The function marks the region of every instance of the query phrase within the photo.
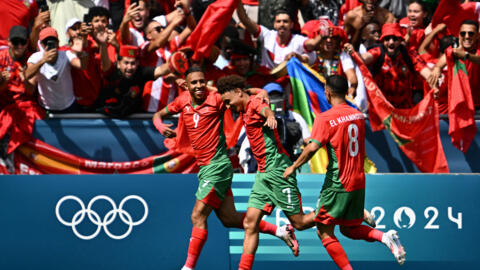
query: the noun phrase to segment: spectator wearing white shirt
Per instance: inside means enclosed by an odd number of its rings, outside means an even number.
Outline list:
[[[238,16],[240,20],[245,26],[248,32],[254,35],[263,45],[261,49],[261,64],[259,65],[272,69],[284,61],[289,59],[291,56],[295,56],[303,62],[308,62],[311,66],[315,59],[315,52],[311,52],[307,51],[304,45],[307,38],[297,34],[293,34],[292,31],[294,24],[289,14],[283,10],[277,10],[273,25],[275,30],[271,30],[252,21],[247,15],[240,0],[237,9]]]
[[[44,50],[35,53],[27,60],[26,78],[32,85],[38,85],[39,96],[38,99],[41,106],[51,112],[62,113],[76,112],[78,107],[75,101],[71,73],[71,66],[80,69],[84,69],[86,65],[86,58],[82,57],[82,60],[74,53],[70,51],[58,51],[58,35],[55,29],[51,27],[47,27],[42,30],[39,35],[40,43]]]

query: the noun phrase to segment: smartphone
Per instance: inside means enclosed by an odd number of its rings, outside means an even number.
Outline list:
[[[48,40],[46,44],[46,50],[48,51],[52,49],[55,49],[57,46],[57,42],[53,40]]]
[[[137,6],[139,1],[140,0],[131,0],[130,3],[131,6],[133,3],[137,3]]]
[[[40,11],[40,12],[44,12],[49,10],[48,6],[45,0],[38,0],[37,3],[38,7]]]
[[[83,22],[88,24],[92,23],[90,21],[90,18],[88,14],[84,14],[83,18]]]

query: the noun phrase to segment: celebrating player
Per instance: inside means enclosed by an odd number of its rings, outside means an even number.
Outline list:
[[[171,125],[162,123],[162,117],[181,112],[184,121],[186,133],[195,152],[197,163],[200,167],[198,175],[199,183],[196,195],[196,200],[191,217],[193,227],[186,262],[182,270],[194,269],[202,248],[207,238],[208,233],[207,226],[207,219],[213,209],[225,227],[232,227],[243,228],[245,215],[236,211],[231,190],[233,171],[231,163],[227,155],[225,140],[225,136],[223,132],[223,115],[226,108],[218,93],[207,88],[204,74],[200,68],[192,67],[186,73],[186,84],[189,91],[185,91],[166,107],[154,115],[153,120],[155,127],[166,137],[173,137],[177,135],[175,131],[171,129]],[[258,226],[261,232],[277,236],[286,242],[295,251],[295,247],[292,243],[295,238],[293,231],[287,230],[287,226],[278,227],[262,220]]]
[[[292,164],[282,145],[276,128],[277,124],[274,114],[266,103],[259,99],[249,95],[246,91],[246,84],[245,79],[237,75],[231,75],[219,79],[217,83],[218,90],[226,106],[242,114],[246,134],[250,142],[251,148],[258,165],[258,172],[250,195],[246,217],[244,221],[245,234],[243,252],[240,263],[239,269],[251,269],[259,239],[259,224],[265,214],[270,215],[276,205],[284,211],[290,221],[296,229],[303,230],[314,226],[315,213],[304,214],[302,209],[301,194],[297,186],[297,181],[294,174],[284,180],[282,174],[284,170]],[[298,242],[293,238],[295,253],[298,257]],[[288,224],[287,230],[293,231],[292,225]]]
[[[341,233],[352,239],[362,239],[370,242],[377,241],[384,243],[391,250],[399,264],[403,264],[405,260],[405,251],[395,230],[391,230],[385,233],[361,224],[363,216],[365,189],[364,159],[365,155],[365,125],[364,114],[346,104],[345,98],[348,88],[348,83],[346,79],[337,75],[332,75],[326,79],[325,96],[333,108],[316,116],[312,132],[311,140],[300,156],[293,165],[287,168],[283,175],[286,180],[294,174],[296,169],[308,161],[322,145],[326,145],[329,159],[325,181],[320,196],[317,207],[315,220],[317,227],[317,233],[327,251],[340,269],[344,270],[353,269],[343,249],[334,234],[334,227],[339,224]]]

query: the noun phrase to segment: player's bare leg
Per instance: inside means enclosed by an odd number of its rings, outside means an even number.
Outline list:
[[[334,224],[326,225],[319,223],[317,223],[317,233],[327,251],[330,256],[341,270],[352,270],[351,266],[345,252],[340,244],[334,234],[334,230],[335,226]]]
[[[315,212],[311,212],[305,215],[303,211],[299,213],[294,215],[287,216],[290,222],[293,226],[296,229],[301,231],[312,227],[316,225],[314,220],[315,216]]]
[[[376,227],[375,215],[371,212],[367,211],[369,210],[364,209],[364,215],[363,219],[365,223],[366,223],[370,226],[374,228]]]
[[[191,220],[193,225],[192,232],[189,245],[187,258],[182,270],[187,270],[194,269],[204,244],[207,240],[208,232],[207,219],[214,208],[199,200],[196,200],[194,207],[192,211]]]
[[[259,240],[259,224],[263,216],[263,211],[255,208],[249,207],[246,214],[243,224],[245,232],[243,247],[243,251],[239,266],[239,270],[250,270],[253,265],[254,255],[257,249]]]
[[[232,227],[237,228],[244,229],[244,220],[246,216],[246,213],[237,212],[234,203],[233,196],[226,196],[219,208],[215,210],[217,216],[225,227]],[[289,224],[280,227],[260,219],[258,226],[260,233],[264,233],[268,234],[273,235],[281,239],[291,248],[294,255],[298,257],[298,243],[296,240],[293,227]]]

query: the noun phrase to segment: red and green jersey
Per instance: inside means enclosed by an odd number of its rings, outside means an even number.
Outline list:
[[[264,172],[268,170],[280,167],[280,162],[284,162],[286,159],[281,155],[283,154],[287,155],[287,153],[284,149],[280,141],[277,129],[273,130],[266,126],[264,126],[265,122],[265,118],[261,114],[269,105],[263,102],[261,99],[251,96],[249,102],[248,102],[242,115],[247,137],[248,137],[253,154],[257,162],[259,172]]]
[[[312,131],[311,140],[320,145],[325,145],[327,149],[329,161],[324,188],[330,188],[349,192],[365,188],[364,160],[365,154],[365,121],[362,113],[346,104],[342,104],[333,107],[329,110],[316,116]]]
[[[191,97],[189,92],[184,92],[166,107],[168,112],[173,114],[181,112],[184,122],[186,131],[196,155],[198,165],[203,166],[208,165],[213,162],[220,162],[224,161],[229,162],[226,152],[225,136],[223,130],[223,116],[226,108],[219,94],[214,91],[210,91],[205,101],[200,105],[193,106]]]

